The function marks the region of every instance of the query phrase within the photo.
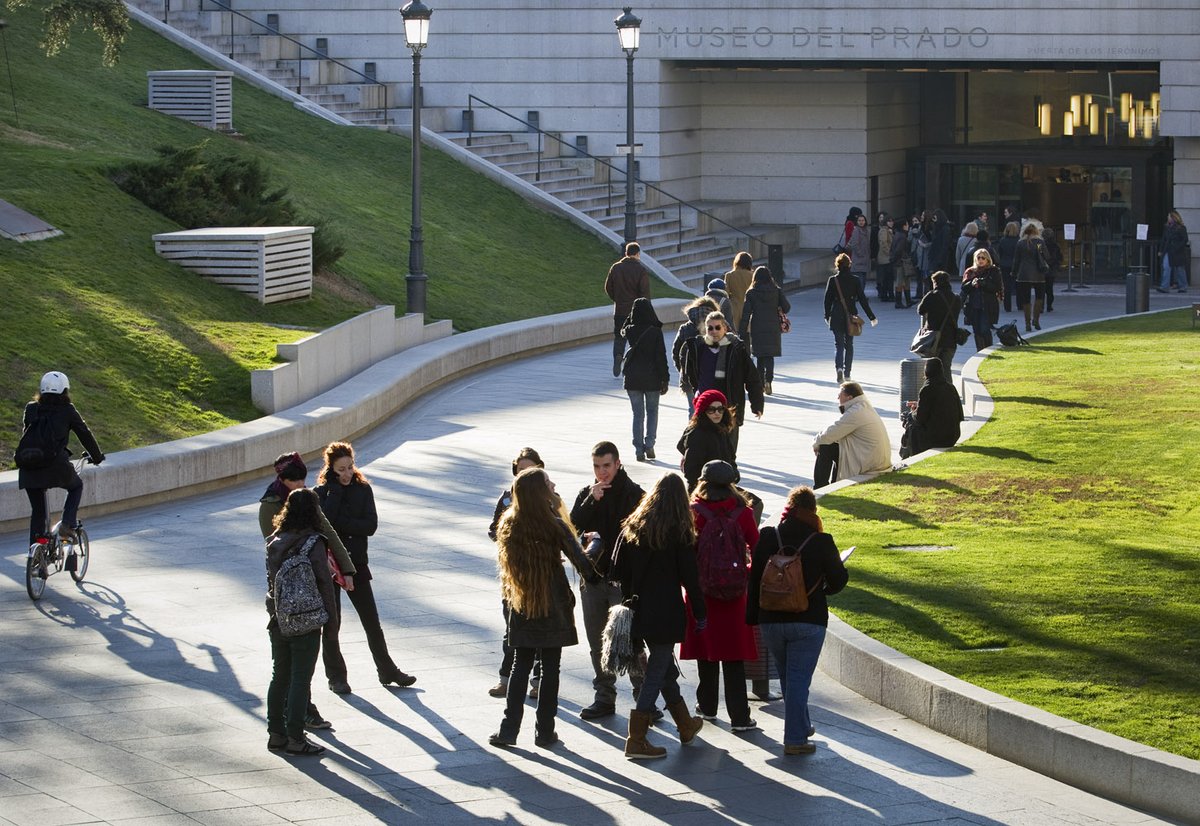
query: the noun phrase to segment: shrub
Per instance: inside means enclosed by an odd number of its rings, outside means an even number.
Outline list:
[[[158,147],[158,160],[132,163],[112,170],[109,177],[122,190],[184,227],[314,225],[313,263],[315,272],[330,268],[345,252],[341,239],[322,218],[301,217],[288,197],[286,187],[271,191],[268,169],[256,159],[217,155],[208,151],[208,140],[189,147]]]

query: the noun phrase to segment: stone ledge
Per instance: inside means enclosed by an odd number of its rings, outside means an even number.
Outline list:
[[[85,497],[81,512],[85,517],[186,497],[250,478],[262,477],[278,454],[295,450],[307,456],[317,455],[330,441],[352,438],[369,430],[422,395],[451,380],[493,364],[604,339],[612,336],[612,307],[606,306],[540,318],[518,321],[454,335],[411,348],[376,363],[336,387],[284,411],[206,434],[111,454],[101,468],[85,470]],[[18,488],[18,471],[0,472],[0,529],[20,530],[28,526],[29,501]],[[684,303],[681,299],[660,299],[653,302],[660,318],[677,318]],[[61,509],[63,492],[49,491],[51,511]]]

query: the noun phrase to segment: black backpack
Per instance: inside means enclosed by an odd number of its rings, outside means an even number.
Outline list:
[[[21,470],[34,470],[43,469],[52,465],[58,456],[59,446],[55,438],[53,424],[51,417],[39,414],[25,429],[20,439],[13,457],[14,464]]]
[[[994,331],[996,339],[1005,347],[1017,347],[1028,344],[1028,341],[1023,338],[1017,328],[1017,325],[1013,322],[996,327]]]

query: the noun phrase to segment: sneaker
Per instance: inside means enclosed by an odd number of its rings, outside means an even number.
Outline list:
[[[1187,288],[1180,288],[1175,292],[1180,293],[1185,293],[1188,291]]]
[[[289,739],[283,751],[288,755],[301,756],[319,756],[325,752],[325,747],[311,742],[302,737],[299,740]]]
[[[636,453],[636,461],[641,462],[645,462],[647,457],[644,452],[640,451]]]
[[[489,697],[501,698],[506,697],[508,688],[508,681],[502,679],[499,683],[488,690]]]
[[[807,741],[801,744],[790,744],[784,746],[784,754],[789,756],[796,755],[813,754],[816,750],[816,744],[810,741]]]
[[[615,704],[609,703],[602,703],[597,701],[582,709],[579,714],[580,718],[586,720],[600,719],[615,714]]]
[[[508,748],[516,745],[516,741],[515,737],[511,738],[504,736],[499,732],[491,734],[488,741],[490,745],[502,748]]]
[[[336,694],[343,695],[347,695],[352,693],[351,688],[346,680],[342,679],[343,680],[330,680],[328,684],[329,690]]]
[[[332,724],[327,720],[321,717],[319,713],[311,713],[306,716],[305,723],[305,728],[309,730],[324,730],[332,728]]]
[[[647,447],[645,451],[645,455],[648,460],[652,460],[656,459],[656,454],[653,447]]]
[[[756,721],[752,718],[742,723],[731,724],[731,731],[736,733],[745,732],[756,730],[759,728]]]
[[[286,734],[270,733],[267,746],[268,750],[274,752],[281,752],[286,748],[288,741]]]
[[[709,722],[715,721],[717,718],[715,713],[708,713],[704,712],[699,704],[697,704],[694,710],[696,715]]]
[[[558,742],[559,738],[556,732],[552,731],[546,733],[536,733],[534,742],[537,747],[550,749],[554,744]]]

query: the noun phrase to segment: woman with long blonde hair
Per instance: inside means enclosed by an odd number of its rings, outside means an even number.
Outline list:
[[[512,489],[512,504],[501,518],[497,531],[498,561],[502,595],[510,607],[507,638],[515,652],[504,714],[499,730],[488,739],[492,746],[507,747],[515,745],[523,717],[526,684],[536,655],[541,654],[542,670],[536,713],[535,745],[549,749],[558,739],[554,729],[557,710],[561,649],[579,643],[574,622],[574,597],[561,559],[564,553],[585,580],[596,583],[600,579],[577,540],[569,518],[550,478],[542,468],[529,468],[516,475]]]
[[[646,739],[660,692],[679,731],[680,742],[687,745],[701,728],[704,720],[691,714],[678,686],[679,671],[674,659],[674,644],[683,640],[688,619],[680,589],[686,588],[697,628],[704,628],[707,616],[704,598],[700,590],[695,550],[696,534],[684,479],[673,472],[662,477],[624,522],[613,565],[613,575],[621,582],[623,599],[634,609],[632,636],[645,642],[649,650],[645,676],[630,718],[624,754],[631,760],[664,757],[667,749],[651,745]]]

